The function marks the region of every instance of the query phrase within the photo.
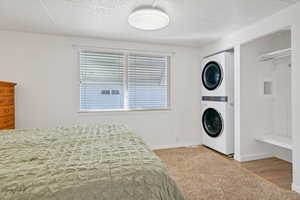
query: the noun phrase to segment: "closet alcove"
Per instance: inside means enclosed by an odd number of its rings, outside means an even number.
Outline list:
[[[271,62],[273,66],[271,68],[273,67],[271,75],[271,81],[264,81],[264,91],[263,95],[267,96],[269,95],[273,98],[271,103],[273,107],[273,126],[269,133],[270,134],[260,135],[256,138],[259,141],[263,142],[287,149],[292,150],[292,146],[291,123],[291,86],[290,82],[291,78],[291,48],[288,48],[264,54],[259,57],[260,62]]]
[[[241,58],[240,69],[241,83],[240,87],[241,93],[241,117],[240,148],[242,160],[246,161],[272,157],[276,157],[292,163],[292,149],[291,120],[291,57],[292,53],[291,46],[291,32],[288,28],[254,40],[245,44],[241,45]]]

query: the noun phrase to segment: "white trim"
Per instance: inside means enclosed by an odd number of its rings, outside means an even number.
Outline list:
[[[121,48],[107,47],[93,46],[89,46],[79,45],[73,44],[72,46],[75,48],[82,50],[101,51],[111,52],[126,53],[138,53],[136,54],[146,53],[149,55],[166,56],[171,56],[176,54],[176,52],[172,52],[156,51],[152,51],[143,49],[139,49]]]
[[[295,185],[293,182],[292,186],[292,190],[298,193],[300,193],[300,186],[299,185]]]
[[[240,161],[241,159],[241,110],[241,79],[241,60],[240,56],[241,46],[237,44],[234,48],[234,159]]]
[[[97,110],[79,110],[78,113],[98,113],[115,112],[133,112],[150,111],[171,111],[171,108],[167,107],[169,108],[153,109],[113,109]]]
[[[246,155],[242,155],[240,156],[240,160],[237,161],[243,162],[257,160],[267,158],[273,157],[273,155],[268,153],[264,153],[262,154],[258,154]]]
[[[187,143],[185,144],[177,144],[161,145],[147,145],[153,150],[168,149],[173,148],[188,147],[195,147],[202,144],[197,143]]]
[[[77,71],[76,69],[77,75],[76,73],[77,84],[76,97],[77,101],[76,99],[77,106],[76,104],[77,109],[81,110],[80,109],[80,89],[81,85],[80,72],[80,49],[78,48],[72,48],[75,50],[77,58],[76,56],[76,65]]]
[[[128,55],[130,54],[126,53],[125,52],[124,61],[123,78],[123,89],[124,95],[123,100],[124,98],[123,106],[124,110],[128,110],[129,108],[129,103],[128,86]]]
[[[240,155],[239,154],[235,154],[234,152],[234,160],[241,162],[242,162],[241,159]]]
[[[171,89],[172,89],[171,82],[172,75],[171,74],[171,61],[173,58],[172,56],[168,56],[167,62],[169,63],[166,63],[168,67],[168,72],[167,70],[168,76],[168,92],[167,96],[168,94],[167,98],[168,98],[167,100],[168,108],[171,109],[171,94],[172,96]]]

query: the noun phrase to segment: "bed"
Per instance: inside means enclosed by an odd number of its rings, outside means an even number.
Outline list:
[[[162,162],[145,144],[140,137],[128,130],[125,126],[119,125],[94,125],[92,126],[79,126],[68,128],[40,129],[4,131],[0,132],[0,199],[3,200],[74,200],[183,200],[184,198],[177,186],[168,173]]]

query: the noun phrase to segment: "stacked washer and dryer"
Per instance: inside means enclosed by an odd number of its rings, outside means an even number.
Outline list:
[[[223,52],[204,59],[202,65],[202,87],[201,91],[202,99],[202,118],[203,140],[203,144],[208,147],[224,154],[229,155],[234,153],[234,79],[234,56],[232,52]]]

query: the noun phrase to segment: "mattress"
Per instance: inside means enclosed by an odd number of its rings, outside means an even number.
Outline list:
[[[78,126],[70,128],[40,129],[4,131],[0,132],[0,199],[3,200],[72,200],[184,200],[183,196],[175,183],[169,175],[161,160],[147,147],[140,137],[128,130],[125,126],[117,125],[95,125],[91,126]]]

